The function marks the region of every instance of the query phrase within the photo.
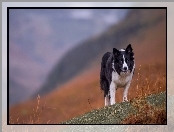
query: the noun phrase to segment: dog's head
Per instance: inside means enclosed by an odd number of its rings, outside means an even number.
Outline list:
[[[112,68],[120,75],[121,73],[126,74],[128,74],[132,72],[134,65],[134,55],[133,50],[131,46],[131,44],[129,44],[126,48],[126,49],[117,50],[116,48],[113,48],[113,59]]]

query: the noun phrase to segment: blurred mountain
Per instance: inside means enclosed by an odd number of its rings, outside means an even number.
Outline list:
[[[21,96],[24,97],[19,100],[25,100],[39,89],[46,79],[46,77],[54,65],[60,61],[60,59],[68,50],[94,35],[101,33],[114,23],[118,23],[119,21],[123,19],[128,10],[122,10],[110,9],[106,10],[100,9],[38,9],[10,9],[9,12],[9,75],[11,79],[8,80],[10,85],[9,90],[11,94],[10,96],[11,100],[16,100],[16,98]],[[16,97],[17,94],[12,94],[16,92],[18,84],[20,88],[25,87]],[[15,79],[16,86],[13,86],[13,82],[10,81]],[[22,96],[22,92],[28,96]]]
[[[106,52],[108,51],[112,51],[112,48],[115,47],[119,49],[121,48],[125,48],[129,43],[131,43],[130,39],[133,38],[142,39],[145,37],[141,35],[148,29],[156,25],[162,21],[165,21],[166,17],[165,10],[155,9],[134,9],[136,10],[132,10],[128,13],[126,18],[121,22],[111,27],[110,28],[110,29],[103,33],[97,36],[95,36],[90,39],[89,39],[75,47],[65,54],[53,69],[48,76],[46,81],[37,93],[38,94],[42,95],[47,93],[51,91],[57,87],[71,79],[78,74],[88,68],[93,64],[97,64],[97,68],[99,65],[101,60],[101,56]],[[137,45],[141,45],[141,43],[139,44],[135,44],[137,47]]]
[[[29,97],[29,95],[31,91],[22,85],[17,82],[17,81],[12,79],[11,77],[9,80],[11,83],[10,82],[9,87],[12,87],[16,90],[10,90],[9,93],[9,104],[10,106],[14,104],[24,102],[24,100],[22,99]],[[24,91],[26,92],[23,92]]]

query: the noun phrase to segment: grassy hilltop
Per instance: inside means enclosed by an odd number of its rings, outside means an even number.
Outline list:
[[[83,115],[61,123],[62,124],[166,124],[166,92],[162,92],[162,93],[150,95],[150,96],[132,99],[130,102],[124,102],[102,108],[97,109],[87,113]]]

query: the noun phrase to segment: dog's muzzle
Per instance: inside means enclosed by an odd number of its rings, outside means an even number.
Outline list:
[[[123,75],[124,74],[125,75],[130,73],[130,70],[127,70],[121,69],[121,74]]]

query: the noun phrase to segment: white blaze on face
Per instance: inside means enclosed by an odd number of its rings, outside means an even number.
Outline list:
[[[126,70],[128,70],[128,66],[125,60],[124,53],[123,55],[123,65],[122,69],[124,69],[126,66]]]
[[[116,71],[114,65],[114,60],[112,63],[112,68],[114,69],[114,73]]]
[[[120,51],[126,51],[124,49],[120,49]]]

